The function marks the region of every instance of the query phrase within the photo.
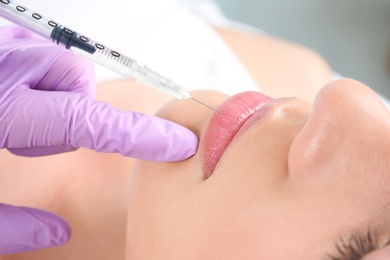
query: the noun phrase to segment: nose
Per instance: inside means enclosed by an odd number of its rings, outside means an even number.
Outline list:
[[[307,124],[307,128],[317,135],[318,142],[322,138],[327,140],[328,142],[333,139],[340,144],[347,142],[345,141],[359,140],[363,142],[372,138],[370,137],[388,136],[389,124],[387,119],[389,115],[388,110],[374,91],[360,82],[350,79],[343,79],[332,83],[324,87],[317,95],[314,103],[312,112]]]
[[[355,115],[357,119],[367,116],[375,120],[379,118],[383,122],[383,113],[387,113],[387,109],[374,91],[367,86],[357,81],[350,79],[343,79],[331,83],[326,86],[318,93],[314,102],[313,110],[313,114],[322,113],[327,112],[328,115],[334,117],[343,116],[343,117]]]
[[[314,102],[312,111],[307,122],[296,138],[290,150],[289,159],[290,169],[293,169],[301,175],[305,172],[332,171],[331,168],[337,165],[345,167],[347,173],[352,171],[347,165],[357,167],[356,160],[361,160],[374,161],[379,159],[374,157],[382,151],[382,155],[388,153],[390,140],[389,112],[374,91],[361,83],[350,79],[344,79],[331,83],[326,86],[318,93]],[[362,168],[369,164],[365,163]]]

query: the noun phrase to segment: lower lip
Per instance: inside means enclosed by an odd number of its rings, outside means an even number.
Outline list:
[[[218,109],[219,113],[214,113],[208,125],[204,138],[204,142],[203,165],[205,177],[208,178],[213,172],[223,153],[247,120],[254,115],[257,122],[265,113],[269,106],[266,105],[273,99],[258,92],[244,92],[231,97],[222,104]],[[251,120],[251,127],[254,120]]]

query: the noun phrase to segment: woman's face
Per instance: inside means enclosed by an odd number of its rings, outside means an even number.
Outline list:
[[[230,98],[215,92],[194,92],[193,97],[219,108],[220,113],[216,113],[190,100],[170,102],[157,115],[188,127],[201,139],[197,153],[186,161],[174,163],[160,163],[141,161],[137,164],[133,179],[128,220],[127,259],[328,259],[353,259],[354,253],[364,255],[376,248],[385,246],[390,238],[390,120],[389,112],[370,89],[353,80],[340,80],[325,87],[318,94],[313,106],[292,98],[273,100],[260,94],[244,93]]]

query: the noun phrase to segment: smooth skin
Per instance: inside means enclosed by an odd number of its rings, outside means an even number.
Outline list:
[[[331,253],[336,255],[335,242],[342,238],[346,240],[355,233],[363,233],[370,229],[375,239],[374,248],[388,243],[390,236],[390,177],[388,173],[390,168],[390,113],[373,91],[359,82],[346,79],[327,84],[317,95],[313,106],[295,98],[276,99],[270,104],[271,108],[260,121],[240,135],[236,136],[225,151],[211,176],[206,179],[202,161],[206,143],[202,142],[211,112],[206,110],[194,112],[194,105],[185,101],[174,101],[165,106],[157,115],[186,126],[201,137],[197,154],[188,160],[179,163],[163,164],[141,161],[137,163],[133,177],[128,214],[128,224],[127,259],[324,259]],[[197,92],[196,96],[216,106],[228,97],[208,92]],[[184,112],[180,114],[171,113],[178,110]]]
[[[277,100],[261,124],[256,125],[235,141],[225,153],[213,175],[205,180],[202,176],[200,153],[185,161],[177,163],[136,162],[132,159],[110,154],[103,154],[81,149],[73,153],[39,158],[16,157],[3,150],[0,157],[1,173],[0,199],[6,203],[38,207],[55,212],[69,221],[73,229],[72,240],[64,247],[11,256],[4,256],[0,259],[227,259],[323,259],[325,252],[334,252],[334,240],[371,225],[381,231],[379,240],[384,241],[388,238],[389,208],[389,156],[390,149],[388,112],[371,90],[356,81],[344,80],[329,84],[332,73],[324,61],[316,54],[302,47],[269,37],[225,30],[218,30],[267,94],[273,97],[297,96],[301,99],[291,98]],[[201,139],[212,112],[191,101],[171,101],[169,97],[128,80],[120,80],[99,85],[98,98],[124,110],[132,109],[152,114],[159,110],[158,116],[175,121],[193,130]],[[227,98],[224,94],[208,91],[196,91],[194,96],[216,107]],[[252,57],[243,55],[243,48],[257,48]],[[315,95],[307,92],[308,87],[314,93],[324,86],[311,107]],[[154,100],[149,103],[141,102],[143,94]],[[276,69],[263,74],[268,64]]]

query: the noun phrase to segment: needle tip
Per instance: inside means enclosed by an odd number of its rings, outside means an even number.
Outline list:
[[[214,108],[196,99],[192,97],[191,98],[191,99],[209,108],[219,113],[221,113],[221,112]]]

